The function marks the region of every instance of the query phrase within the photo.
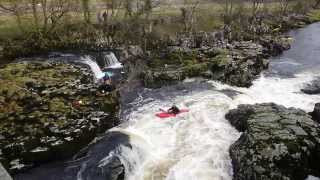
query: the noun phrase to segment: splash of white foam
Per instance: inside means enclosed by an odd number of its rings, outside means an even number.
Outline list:
[[[195,180],[232,180],[232,166],[228,151],[231,144],[237,140],[240,134],[232,127],[224,117],[226,112],[240,104],[248,104],[272,102],[289,107],[293,107],[300,108],[307,111],[311,111],[315,103],[320,101],[320,96],[312,96],[301,93],[300,89],[314,78],[317,74],[304,73],[306,74],[298,74],[296,78],[282,79],[274,77],[262,77],[256,80],[251,88],[238,88],[212,81],[212,84],[217,90],[204,90],[200,92],[194,92],[184,96],[178,96],[170,100],[154,100],[139,98],[137,100],[138,109],[129,115],[130,120],[128,125],[119,131],[124,131],[134,139],[143,139],[143,141],[130,140],[133,145],[142,149],[146,153],[138,153],[129,149],[121,151],[119,156],[128,159],[139,159],[139,163],[134,163],[135,170],[126,173],[126,180],[182,180],[186,179]],[[159,107],[166,107],[174,102],[180,107],[191,109],[191,112],[179,115],[175,118],[167,119],[160,119],[155,117],[153,113],[157,112]],[[222,93],[222,89],[230,89],[239,92],[240,94],[232,98]],[[130,163],[130,160],[125,162]]]
[[[122,65],[118,60],[114,53],[110,52],[110,53],[105,55],[105,56],[107,60],[107,64],[108,64],[107,68],[115,69],[119,69],[123,67]]]
[[[294,78],[287,78],[283,79],[275,77],[265,77],[263,76],[254,82],[253,86],[248,89],[242,88],[237,89],[243,93],[235,98],[236,104],[245,104],[264,103],[273,102],[282,105],[286,107],[293,107],[302,109],[309,112],[313,110],[315,103],[320,102],[320,95],[308,95],[300,91],[305,85],[305,84],[310,82],[318,74],[305,73],[299,74]]]
[[[101,69],[97,63],[93,60],[92,59],[90,56],[85,56],[81,58],[82,62],[88,65],[89,65],[89,66],[94,74],[96,79],[97,80],[98,80],[105,76],[104,72]]]
[[[183,114],[171,119],[159,119],[154,116],[154,112],[158,111],[158,107],[164,107],[171,103],[167,101],[154,101],[144,105],[130,115],[130,125],[124,130],[131,133],[130,137],[138,137],[143,138],[145,144],[143,150],[149,153],[143,155],[145,160],[135,165],[137,170],[131,173],[127,173],[127,180],[154,179],[166,179],[170,180],[177,179],[232,179],[231,162],[228,152],[229,146],[239,137],[239,133],[228,123],[224,116],[232,103],[232,99],[223,94],[210,91],[192,94],[182,97],[178,97],[174,100],[178,106],[189,108],[192,112]],[[136,153],[129,151],[122,151],[121,156],[125,157],[136,156]],[[136,145],[134,140],[129,139],[131,143]],[[136,146],[143,147],[141,145]]]

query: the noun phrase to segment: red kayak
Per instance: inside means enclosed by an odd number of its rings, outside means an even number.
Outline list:
[[[157,113],[156,114],[157,117],[162,118],[167,118],[174,117],[179,114],[187,112],[189,112],[189,110],[187,109],[181,109],[179,113],[177,114],[169,113],[165,111],[164,111]]]

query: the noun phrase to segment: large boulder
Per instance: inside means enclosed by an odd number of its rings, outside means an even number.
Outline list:
[[[291,48],[291,45],[292,39],[287,37],[279,37],[267,36],[263,36],[259,38],[259,42],[263,47],[263,51],[265,56],[267,57],[280,55],[282,52]]]
[[[320,158],[320,133],[319,124],[312,120],[310,115],[301,110],[293,108],[287,108],[274,104],[258,104],[256,105],[241,105],[237,108],[227,113],[226,117],[235,128],[243,133],[239,139],[230,147],[230,153],[234,169],[234,180],[265,180],[269,179],[286,180],[303,180],[309,175],[320,176],[320,168],[318,165]]]
[[[313,112],[311,114],[314,120],[318,122],[319,124],[320,122],[320,103],[319,103],[315,104],[315,106]]]
[[[320,94],[320,78],[318,78],[314,80],[305,86],[301,91],[307,94]]]
[[[171,85],[184,79],[185,79],[185,76],[183,76],[182,71],[176,70],[157,71],[148,70],[148,71],[143,72],[141,76],[142,76],[143,82],[145,87],[152,88],[159,88],[166,85]]]
[[[259,75],[261,71],[267,68],[269,64],[268,60],[264,58],[262,46],[254,43],[250,41],[245,41],[241,42],[233,42],[228,48],[228,49],[223,52],[212,58],[210,63],[211,67],[210,69],[214,74],[212,78],[234,86],[247,87],[251,85],[253,80]]]
[[[88,143],[99,133],[118,124],[117,118],[114,116],[118,107],[117,93],[113,92],[103,96],[97,92],[97,88],[93,81],[93,77],[88,68],[82,66],[59,63],[35,62],[19,63],[7,64],[0,69],[0,161],[9,172],[13,174],[27,168],[32,167],[51,160],[57,160],[71,156]]]

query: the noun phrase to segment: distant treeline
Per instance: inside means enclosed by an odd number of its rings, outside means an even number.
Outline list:
[[[5,47],[21,48],[21,46],[30,46],[35,49],[48,51],[57,48],[77,48],[85,44],[98,41],[103,43],[103,46],[116,46],[120,44],[137,44],[142,46],[144,50],[155,48],[161,45],[163,41],[170,39],[169,35],[181,32],[213,31],[227,27],[234,31],[242,32],[245,26],[261,23],[261,18],[271,15],[276,18],[280,18],[289,14],[307,14],[311,9],[318,8],[320,4],[320,0],[94,0],[1,0],[0,5],[0,19],[4,24],[0,23],[0,39],[2,43],[5,42]],[[22,45],[16,47],[16,43],[26,42]],[[8,56],[15,56],[16,52],[11,52]],[[7,27],[2,29],[1,26]],[[1,31],[9,31],[6,33]],[[27,52],[21,55],[28,54]]]

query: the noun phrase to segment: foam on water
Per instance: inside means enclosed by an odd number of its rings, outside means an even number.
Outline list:
[[[119,62],[114,53],[111,52],[105,55],[105,56],[107,60],[107,62],[106,62],[108,66],[106,67],[108,68],[115,69],[119,69],[123,67],[123,65]]]
[[[319,53],[317,45],[320,40],[318,34],[320,23],[309,27],[295,35],[298,40],[293,45],[291,50],[286,52],[273,61],[270,71],[256,80],[250,88],[238,88],[212,81],[208,82],[216,89],[204,88],[200,90],[188,89],[188,93],[172,93],[163,87],[162,92],[152,91],[148,96],[139,96],[133,104],[135,109],[125,117],[130,121],[126,125],[114,130],[128,133],[133,149],[119,149],[117,155],[128,169],[126,176],[126,180],[231,180],[233,175],[231,162],[228,149],[239,137],[240,133],[233,128],[225,118],[225,114],[231,109],[236,107],[240,104],[266,103],[271,102],[288,107],[299,108],[309,112],[313,110],[314,104],[320,101],[320,95],[308,95],[301,92],[301,88],[319,75]],[[175,118],[159,119],[154,115],[161,108],[167,107],[174,104],[182,108],[189,108],[190,112],[179,115]],[[314,41],[304,40],[305,37],[314,37]],[[162,97],[163,94],[169,94],[166,98]],[[311,175],[308,179],[315,179]],[[190,84],[190,79],[185,82]]]
[[[229,147],[240,135],[223,117],[232,104],[232,99],[222,93],[209,91],[205,91],[200,93],[192,93],[186,96],[181,96],[177,97],[173,100],[178,106],[191,109],[191,112],[180,115],[172,119],[159,119],[154,116],[154,112],[158,111],[158,107],[164,107],[172,103],[171,100],[165,101],[161,101],[155,100],[140,107],[135,111],[130,114],[130,125],[124,130],[144,139],[145,143],[144,147],[148,147],[145,151],[149,152],[144,156],[144,161],[137,164],[136,170],[126,174],[128,180],[139,179],[231,179],[232,175],[231,166],[231,161],[228,152]],[[126,157],[136,154],[129,151],[124,151],[121,156]],[[135,139],[130,142],[135,144]]]
[[[256,81],[254,83],[252,87],[248,89],[239,89],[243,93],[236,98],[237,104],[245,104],[264,103],[271,102],[282,105],[286,107],[293,107],[302,109],[309,112],[313,110],[315,103],[320,102],[320,95],[308,95],[302,92],[301,93],[301,89],[308,83],[314,79],[318,74],[308,73],[297,74],[295,78],[289,78],[267,77],[263,76]]]
[[[119,157],[125,159],[139,159],[139,163],[135,163],[131,168],[130,173],[126,173],[126,180],[158,180],[162,179],[171,180],[232,180],[232,166],[228,151],[230,145],[236,141],[241,134],[235,130],[224,117],[226,112],[240,104],[248,104],[272,102],[289,107],[293,107],[300,108],[307,111],[311,111],[315,103],[320,101],[320,96],[312,96],[301,93],[300,90],[304,84],[309,82],[319,74],[305,73],[299,75],[295,78],[283,79],[275,77],[262,77],[256,80],[251,88],[238,88],[223,84],[214,81],[210,82],[217,90],[206,90],[193,92],[183,95],[165,99],[149,99],[137,98],[136,104],[139,108],[128,115],[129,123],[126,127],[118,130],[126,132],[130,137],[142,139],[138,144],[136,140],[130,140],[134,146],[139,147],[132,151],[127,149],[119,153]],[[190,113],[181,114],[175,118],[167,119],[160,119],[154,116],[154,113],[158,111],[159,107],[166,107],[174,102],[180,107],[191,109]],[[225,89],[230,89],[240,93],[234,97],[229,97],[221,92]],[[142,151],[143,149],[144,153],[137,153],[136,150]]]

